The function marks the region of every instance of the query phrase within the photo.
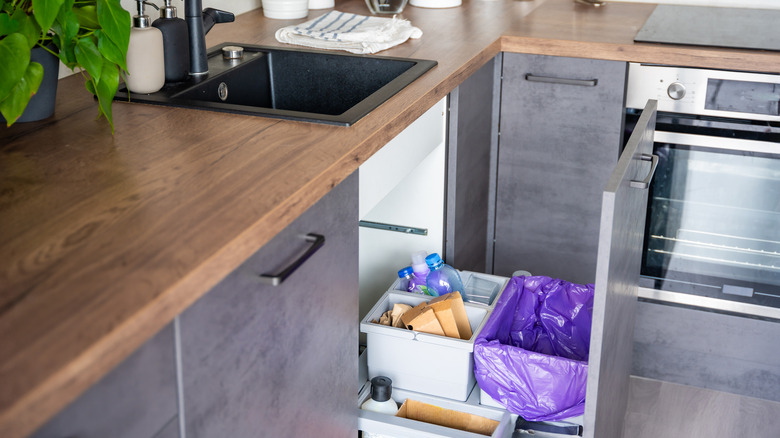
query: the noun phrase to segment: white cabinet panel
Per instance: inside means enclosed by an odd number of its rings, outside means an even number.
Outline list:
[[[359,234],[360,320],[366,314],[397,277],[397,271],[411,263],[411,253],[419,250],[442,253],[444,236],[445,148],[446,98],[434,106],[362,165],[359,170],[359,216],[360,220],[405,227],[412,227],[426,230],[426,235],[410,234],[400,232],[361,227]]]
[[[411,252],[422,250],[441,253],[443,248],[444,196],[444,143],[437,147],[416,167],[379,203],[361,219],[370,221],[408,226],[427,229],[427,236],[361,227],[359,233],[360,319],[366,314],[397,277],[397,271],[411,263]]]
[[[359,218],[363,218],[408,175],[414,170],[415,164],[424,160],[433,150],[444,142],[446,101],[446,97],[434,106],[360,166]]]

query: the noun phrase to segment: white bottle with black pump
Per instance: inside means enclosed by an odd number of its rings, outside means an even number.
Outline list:
[[[144,4],[143,0],[138,0],[138,15],[133,16],[133,26],[131,30],[126,60],[127,64],[126,86],[130,92],[141,94],[149,94],[158,91],[163,87],[165,80],[163,38],[160,30],[151,26],[151,19],[144,12]]]
[[[392,392],[392,380],[384,376],[378,376],[371,379],[371,396],[367,401],[362,404],[361,409],[391,415],[395,415],[398,411],[398,406],[391,396]],[[363,431],[363,438],[391,438],[384,435]]]
[[[165,81],[166,83],[183,81],[189,77],[189,63],[190,61],[188,31],[186,22],[177,16],[177,9],[171,5],[171,0],[165,0],[165,6],[160,9],[160,18],[153,21],[152,26],[162,31],[164,51]]]

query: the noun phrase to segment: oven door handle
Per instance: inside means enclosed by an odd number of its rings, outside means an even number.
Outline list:
[[[759,140],[753,140],[696,134],[662,131],[656,130],[654,134],[654,142],[661,143],[674,144],[692,146],[703,148],[733,151],[752,152],[776,155],[778,154],[778,143]]]
[[[648,188],[656,170],[658,163],[659,159],[658,155],[654,154],[641,154],[640,160],[645,161],[651,161],[651,168],[648,174],[642,181],[634,180],[630,180],[630,187],[634,188],[643,189]]]

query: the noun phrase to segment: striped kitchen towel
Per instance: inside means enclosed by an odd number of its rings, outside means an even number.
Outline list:
[[[422,31],[414,26],[407,20],[395,17],[391,18],[383,18],[358,15],[334,10],[304,23],[279,29],[274,36],[280,42],[324,49],[344,50],[352,53],[361,54],[375,53],[405,42],[409,38],[416,39],[422,37]]]

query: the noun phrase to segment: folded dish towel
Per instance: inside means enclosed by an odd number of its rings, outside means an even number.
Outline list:
[[[358,15],[334,10],[314,19],[301,24],[282,28],[276,32],[275,37],[280,42],[324,49],[344,50],[356,54],[362,54],[375,53],[405,42],[409,38],[416,39],[422,37],[422,32],[419,28],[413,27],[408,20],[396,18],[382,18]]]

